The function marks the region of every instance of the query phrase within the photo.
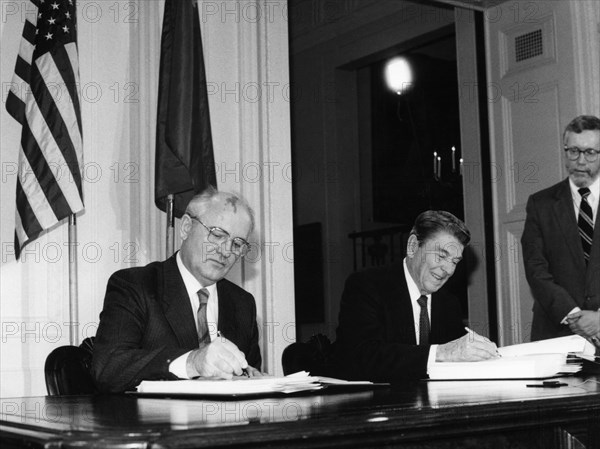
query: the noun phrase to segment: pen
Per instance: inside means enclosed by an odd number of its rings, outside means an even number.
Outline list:
[[[248,368],[242,368],[242,373],[241,375],[246,377],[250,377],[249,371]],[[220,338],[222,337],[221,331],[219,329],[217,332],[217,337]]]
[[[468,333],[472,333],[475,334],[475,331],[471,330],[470,328],[465,326],[464,328]],[[501,355],[497,349],[496,348],[496,353],[497,357],[501,357]],[[490,340],[484,337],[488,342]]]
[[[539,388],[557,388],[563,386],[568,386],[568,384],[557,381],[545,381],[541,383],[543,384],[529,384],[525,385],[528,387]]]

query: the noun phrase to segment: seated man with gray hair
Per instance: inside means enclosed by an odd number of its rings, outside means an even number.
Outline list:
[[[181,250],[164,262],[153,262],[146,266],[117,271],[109,279],[99,326],[96,337],[92,363],[92,375],[101,392],[122,392],[133,388],[143,380],[213,377],[229,379],[244,372],[250,376],[259,376],[261,365],[255,302],[251,294],[224,278],[238,259],[245,256],[249,248],[248,238],[254,227],[254,214],[247,202],[239,196],[209,188],[191,200],[180,222]]]

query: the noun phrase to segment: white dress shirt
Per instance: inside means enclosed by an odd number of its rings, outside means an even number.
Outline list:
[[[207,289],[209,293],[209,298],[207,304],[207,321],[211,342],[217,337],[218,326],[218,296],[216,284],[214,284],[204,287],[192,274],[185,266],[181,259],[179,251],[176,256],[176,260],[178,268],[183,280],[194,314],[194,322],[198,325],[195,314],[198,309],[200,301],[198,295],[198,291],[203,288]],[[179,377],[185,379],[189,378],[187,374],[187,359],[191,351],[189,351],[171,362],[169,366],[169,371]]]
[[[417,301],[420,297],[421,293],[418,287],[408,271],[406,257],[403,262],[404,273],[408,288],[413,312],[413,320],[417,344],[419,344],[420,316],[421,307]],[[438,344],[431,344],[427,364],[428,372],[431,365],[435,363]],[[431,310],[432,306],[431,301],[431,294],[428,294],[427,308],[430,322],[431,324]]]
[[[595,224],[598,212],[600,193],[600,176],[588,188],[590,189],[590,193],[587,198],[587,201],[590,205],[593,213],[592,220],[595,226]],[[570,178],[569,182],[573,203],[576,220],[578,220],[581,200],[582,198],[578,191],[579,187],[576,186]],[[575,307],[561,320],[561,324],[567,325],[567,316],[576,312],[581,311],[580,307]]]
[[[590,189],[590,193],[587,200],[590,205],[592,209],[593,215],[592,219],[595,224],[597,216],[600,194],[600,176],[588,188]],[[576,220],[578,219],[581,200],[581,196],[578,191],[580,189],[569,178],[569,183],[571,192]]]

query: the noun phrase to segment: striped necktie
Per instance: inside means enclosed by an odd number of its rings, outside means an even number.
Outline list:
[[[427,304],[428,299],[426,295],[421,295],[417,301],[421,308],[419,320],[419,345],[428,345],[429,343],[430,325]]]
[[[594,229],[593,220],[593,214],[591,206],[586,198],[590,195],[590,189],[586,187],[578,189],[578,191],[581,196],[581,201],[579,210],[578,223],[579,232],[580,236],[586,264],[588,263],[590,256]]]
[[[203,288],[197,292],[200,301],[197,313],[197,322],[199,343],[201,344],[210,342],[210,337],[207,319],[207,304],[209,296],[209,291],[205,288]]]

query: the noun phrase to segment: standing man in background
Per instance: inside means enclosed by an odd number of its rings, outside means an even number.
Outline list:
[[[109,279],[92,358],[92,374],[100,392],[120,392],[134,388],[142,380],[212,377],[229,379],[236,375],[260,376],[261,357],[258,341],[255,300],[251,294],[224,278],[238,259],[246,254],[249,247],[248,238],[254,227],[253,211],[243,199],[235,194],[219,192],[212,187],[191,199],[181,220],[180,231],[182,242],[180,251],[165,261],[152,263],[146,266],[121,270],[113,274]]]
[[[532,330],[531,337],[532,341],[563,336],[574,333],[582,336],[600,346],[600,234],[597,216],[600,193],[600,119],[594,116],[581,115],[575,118],[567,126],[563,135],[563,152],[568,178],[546,189],[531,195],[527,203],[527,215],[521,241],[526,275],[534,298]]]

